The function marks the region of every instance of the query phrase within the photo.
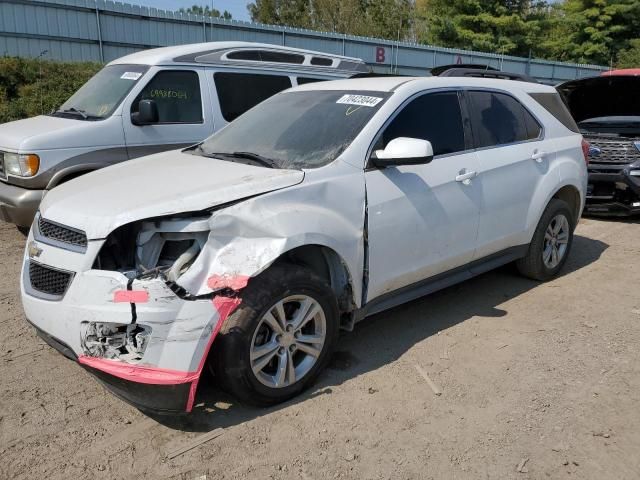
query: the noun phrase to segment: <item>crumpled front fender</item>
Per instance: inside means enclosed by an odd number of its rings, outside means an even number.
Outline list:
[[[215,212],[210,219],[211,231],[206,245],[196,261],[177,283],[196,296],[211,292],[207,282],[210,277],[249,278],[258,275],[285,253],[302,246],[315,245],[326,247],[336,252],[347,269],[351,280],[354,305],[360,306],[362,290],[362,274],[364,267],[364,243],[365,191],[363,174],[346,165],[343,169],[352,170],[352,175],[342,175],[281,190],[250,199]]]

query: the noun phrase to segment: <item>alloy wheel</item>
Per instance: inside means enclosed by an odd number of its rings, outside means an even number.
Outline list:
[[[267,310],[260,320],[253,336],[250,349],[250,360],[253,373],[260,382],[269,388],[281,388],[293,385],[307,374],[317,362],[326,340],[326,315],[318,301],[307,295],[293,295],[280,300]]]
[[[566,253],[568,245],[570,233],[569,228],[569,222],[565,215],[559,213],[550,222],[545,232],[543,249],[542,254],[544,264],[547,268],[552,269],[556,268],[563,258]]]

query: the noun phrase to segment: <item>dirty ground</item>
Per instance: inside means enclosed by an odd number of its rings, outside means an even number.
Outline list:
[[[45,345],[25,322],[19,299],[18,277],[24,240],[12,225],[0,225],[0,479],[82,479],[147,478],[194,479],[205,474],[207,478],[402,479],[639,479],[640,467],[640,223],[586,219],[579,224],[573,251],[562,277],[543,285],[518,277],[510,266],[369,319],[341,338],[335,359],[313,388],[293,401],[271,409],[246,408],[212,387],[199,389],[193,416],[180,418],[148,417],[107,392],[81,368]]]

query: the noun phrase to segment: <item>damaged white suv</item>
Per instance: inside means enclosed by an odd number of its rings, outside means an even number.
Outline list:
[[[27,317],[46,341],[93,373],[116,394],[143,409],[169,412],[191,410],[202,371],[208,365],[221,385],[243,401],[266,405],[289,399],[311,383],[329,359],[340,328],[351,329],[356,321],[514,260],[527,277],[545,281],[558,273],[568,256],[575,226],[583,208],[587,178],[583,141],[533,98],[558,95],[553,88],[532,83],[466,78],[371,78],[311,84],[285,91],[260,104],[196,147],[146,157],[91,173],[54,189],[46,196],[29,235],[22,276],[22,299]]]

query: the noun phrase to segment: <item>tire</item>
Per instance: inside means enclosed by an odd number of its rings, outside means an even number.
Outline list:
[[[548,204],[537,226],[525,257],[519,259],[515,264],[522,275],[531,279],[541,281],[547,281],[555,277],[563,267],[570,252],[573,240],[573,234],[575,227],[575,220],[567,203],[561,200],[553,198]],[[555,243],[551,240],[553,231],[561,223],[560,231],[555,237]],[[557,261],[553,261],[553,254],[554,244],[556,249]],[[549,248],[551,248],[552,255],[549,257]],[[547,237],[547,233],[551,234],[551,238]]]
[[[241,304],[227,319],[222,327],[209,358],[209,365],[221,387],[236,397],[240,402],[261,406],[273,405],[287,400],[298,394],[315,380],[330,358],[337,340],[339,329],[339,315],[337,301],[331,288],[317,275],[304,267],[288,264],[280,264],[272,267],[250,281],[240,294]],[[288,325],[293,326],[297,314],[303,305],[309,305],[310,314],[316,312],[298,333],[284,329],[278,312],[284,312]],[[312,338],[316,342],[324,335],[323,345],[301,342]],[[285,377],[279,376],[283,360],[286,359]],[[268,362],[260,371],[259,367],[264,361]],[[279,311],[277,305],[281,301],[283,308]],[[273,345],[278,345],[274,355]],[[261,357],[263,351],[270,352]],[[311,350],[316,356],[306,352]],[[289,369],[293,364],[293,373]]]

